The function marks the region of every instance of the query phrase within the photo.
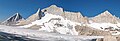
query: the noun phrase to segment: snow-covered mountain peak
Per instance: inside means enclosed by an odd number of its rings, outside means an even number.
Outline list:
[[[94,17],[113,17],[113,15],[107,10],[105,11],[100,14]]]
[[[15,21],[18,21],[19,19],[23,19],[21,15],[19,13],[15,13],[15,14],[8,18],[7,20]],[[11,19],[12,19],[13,20],[11,20]]]
[[[19,15],[19,13],[16,13],[16,15]]]
[[[100,15],[107,16],[112,16],[112,15],[107,9],[106,11],[100,14]]]
[[[106,11],[92,18],[93,21],[99,23],[111,23],[115,24],[119,22],[119,21],[117,17],[112,15],[107,9]]]
[[[1,23],[4,24],[8,25],[15,24],[19,21],[24,20],[24,18],[18,13],[16,13],[3,22]]]

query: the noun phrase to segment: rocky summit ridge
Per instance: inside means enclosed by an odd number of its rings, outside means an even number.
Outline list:
[[[40,7],[36,13],[30,16],[26,19],[19,22],[18,25],[23,25],[28,24],[36,20],[37,20],[41,19],[44,13],[48,13],[56,15],[59,15],[65,18],[66,19],[76,22],[81,23],[89,23],[91,21],[97,23],[114,23],[115,24],[120,22],[120,19],[115,16],[114,16],[107,10],[100,14],[94,17],[93,16],[90,20],[88,17],[84,17],[80,12],[74,12],[64,11],[63,8],[59,7],[55,5],[52,5],[48,7],[40,10]],[[7,18],[7,20],[8,20],[8,19]]]
[[[59,32],[64,34],[63,32],[67,31],[65,32],[69,31],[69,33],[66,34],[75,34],[70,32],[73,31],[74,29],[75,33],[77,30],[78,34],[78,35],[82,35],[93,36],[104,36],[107,38],[103,39],[101,39],[107,41],[108,39],[112,39],[112,41],[113,41],[112,37],[113,38],[116,40],[119,40],[120,37],[116,36],[118,37],[113,37],[111,33],[111,32],[116,33],[118,33],[119,35],[120,31],[120,26],[119,26],[120,24],[116,24],[119,23],[120,23],[120,19],[115,16],[114,16],[107,10],[100,14],[96,16],[89,19],[89,17],[85,17],[79,12],[74,12],[64,11],[63,8],[59,7],[58,7],[55,5],[50,5],[52,6],[42,9],[43,10],[38,9],[38,11],[32,15],[27,18],[28,19],[23,20],[22,16],[18,13],[17,13],[9,18],[5,21],[3,23],[6,25],[10,25],[10,24],[14,25],[18,24],[16,25],[23,25],[25,27],[30,26],[27,28],[31,29],[35,29],[44,30],[42,29],[46,30],[46,27],[48,31],[48,28],[55,28],[53,29],[49,29],[50,31],[55,32]],[[48,16],[50,17],[43,17],[43,14],[46,14]],[[105,36],[107,35],[111,36],[109,37]],[[103,29],[101,30],[97,30],[99,29]],[[98,27],[98,29],[95,29],[96,28]],[[92,21],[92,23],[89,22]],[[109,31],[104,31],[107,30]],[[99,39],[97,40],[99,41]]]
[[[119,22],[119,19],[115,16],[113,16],[107,9],[106,11],[92,18],[92,21],[98,23],[111,23],[115,24]]]
[[[59,7],[56,6],[56,5],[52,5],[48,7],[41,10],[43,12],[51,13],[52,14],[59,15],[63,13],[63,8]]]

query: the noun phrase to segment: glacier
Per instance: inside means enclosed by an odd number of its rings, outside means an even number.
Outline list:
[[[53,41],[51,40],[55,41],[59,40],[57,41],[61,40],[66,41],[64,40],[71,41],[77,41],[75,40],[82,41],[91,41],[92,39],[101,38],[105,38],[102,36],[81,36],[73,35],[69,35],[59,34],[55,33],[43,32],[37,30],[33,30],[21,28],[16,26],[10,26],[0,25],[0,31],[3,32],[14,34],[17,34],[18,36],[23,35],[21,36],[26,36],[28,38],[39,40],[46,40]]]

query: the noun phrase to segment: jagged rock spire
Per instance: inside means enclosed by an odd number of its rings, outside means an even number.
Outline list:
[[[19,25],[23,25],[28,24],[36,20],[37,20],[41,19],[42,15],[42,13],[40,9],[41,8],[39,8],[36,13],[28,17],[25,21],[21,21],[21,22],[17,24]]]
[[[40,8],[39,8],[36,13],[27,18],[27,20],[31,21],[35,21],[36,20],[41,19],[42,15],[41,14]]]
[[[3,22],[1,23],[7,25],[16,24],[18,21],[23,20],[25,19],[18,13],[16,13]]]
[[[37,14],[39,14],[41,12],[40,9],[41,8],[39,8],[36,13]]]

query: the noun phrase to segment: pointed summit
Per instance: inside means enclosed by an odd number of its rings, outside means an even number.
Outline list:
[[[28,24],[36,20],[37,20],[41,19],[42,15],[42,13],[40,9],[41,8],[39,8],[36,13],[28,17],[25,21],[21,21],[21,22],[17,24],[19,25],[23,25]]]
[[[35,21],[36,20],[41,19],[42,15],[42,12],[40,10],[40,8],[39,8],[36,13],[27,18],[27,20],[31,21]]]
[[[106,9],[105,12],[109,13],[108,9],[107,11]]]
[[[56,5],[52,5],[49,7],[58,7]]]
[[[19,13],[16,13],[16,15],[19,15]]]
[[[106,11],[100,14],[100,16],[112,16],[112,15],[107,9]]]
[[[10,17],[1,24],[9,25],[13,25],[17,23],[19,22],[17,21],[20,21],[24,19],[19,13],[15,13],[14,15]]]
[[[93,21],[99,23],[115,23],[113,24],[118,23],[117,17],[113,16],[107,9],[106,11],[92,18]]]
[[[40,9],[41,8],[39,8],[36,13],[37,14],[39,14],[41,12]]]
[[[59,15],[63,13],[63,8],[59,7],[56,6],[56,5],[52,5],[46,8],[42,9],[42,12],[46,12],[50,14],[52,14]]]

